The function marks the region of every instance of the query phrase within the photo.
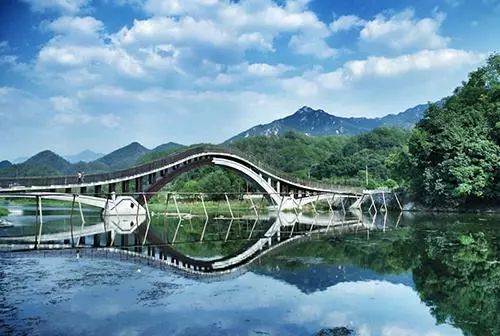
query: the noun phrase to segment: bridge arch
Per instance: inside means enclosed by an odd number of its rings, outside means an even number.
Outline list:
[[[213,157],[203,158],[186,162],[172,170],[168,170],[163,174],[152,184],[144,190],[147,201],[169,183],[182,174],[193,170],[205,165],[213,165],[227,168],[238,173],[245,178],[253,182],[277,205],[279,205],[281,201],[281,197],[276,189],[260,174],[238,161],[215,156]],[[141,203],[141,198],[137,200]]]
[[[334,186],[319,182],[301,180],[263,165],[258,161],[236,151],[218,147],[204,146],[189,149],[146,164],[123,170],[107,173],[90,175],[86,176],[84,183],[78,183],[76,176],[41,177],[25,178],[0,178],[0,194],[16,192],[51,191],[63,190],[67,194],[75,193],[75,189],[79,190],[79,194],[88,194],[88,188],[93,188],[95,196],[106,195],[104,188],[108,187],[108,194],[116,190],[116,185],[121,184],[123,194],[129,193],[131,181],[135,183],[135,193],[144,193],[145,197],[141,196],[137,201],[144,202],[180,174],[206,164],[213,164],[227,167],[236,171],[253,181],[269,195],[275,204],[288,208],[297,207],[296,199],[302,199],[308,202],[315,201],[311,196],[322,194],[341,194],[354,196],[362,192],[351,187]]]

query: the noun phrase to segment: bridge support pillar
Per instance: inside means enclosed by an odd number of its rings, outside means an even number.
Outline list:
[[[106,233],[106,247],[110,247],[111,245],[112,239],[112,235],[111,231],[107,232]]]
[[[100,247],[100,235],[98,234],[94,234],[93,237],[93,247]]]
[[[156,173],[151,173],[153,174],[149,174],[148,177],[148,181],[149,185],[153,184],[155,182],[156,178]]]
[[[281,194],[281,190],[280,181],[277,181],[276,184],[276,190],[278,194]]]
[[[95,185],[94,190],[94,195],[95,197],[99,197],[102,191],[102,186],[100,185]]]
[[[122,193],[128,193],[130,189],[129,186],[129,181],[122,181]]]
[[[143,181],[142,177],[139,177],[135,179],[135,191],[138,192],[142,192],[143,190]]]

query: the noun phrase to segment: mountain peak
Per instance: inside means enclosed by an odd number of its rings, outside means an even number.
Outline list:
[[[135,141],[131,143],[130,144],[123,147],[124,148],[138,148],[145,149],[147,148],[143,146],[143,145],[136,141]]]
[[[55,153],[49,150],[44,150],[36,154],[32,157],[27,160],[31,162],[35,161],[50,159],[64,160],[62,157]]]
[[[298,110],[297,110],[295,114],[302,114],[314,112],[315,110],[308,106],[304,106],[302,107]]]
[[[227,140],[230,143],[238,139],[246,138],[254,136],[273,136],[282,135],[289,131],[299,132],[311,136],[340,135],[353,135],[367,132],[375,128],[383,126],[392,126],[404,128],[411,128],[421,119],[428,107],[425,103],[406,110],[397,114],[376,118],[352,117],[341,117],[330,114],[320,109],[314,109],[308,106],[304,106],[291,115],[271,122],[267,124],[255,126]]]
[[[146,153],[148,153],[150,150],[145,147],[137,142],[133,142],[112,152],[94,161],[104,163],[113,169],[120,169],[132,166],[136,163],[137,159]]]

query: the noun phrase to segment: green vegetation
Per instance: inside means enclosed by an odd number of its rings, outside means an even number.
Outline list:
[[[204,217],[206,208],[209,217],[216,217],[218,216],[229,217],[232,210],[234,217],[253,216],[255,213],[251,201],[246,199],[238,199],[233,197],[229,199],[231,212],[226,200],[210,200],[209,194],[204,196],[205,210],[200,198],[192,195],[185,197],[181,196],[176,197],[177,206],[181,214],[187,214]],[[177,214],[177,209],[173,199],[170,197],[167,204],[167,196],[163,193],[152,198],[148,204],[149,210],[158,213],[164,213]],[[269,201],[263,198],[254,200],[253,204],[260,215],[268,212]],[[220,197],[219,193],[216,198]]]
[[[9,210],[5,208],[1,207],[0,208],[0,216],[7,216],[9,214]]]
[[[238,220],[233,221],[225,219],[216,220],[211,219],[206,227],[205,224],[205,219],[196,217],[188,220],[184,220],[180,223],[176,217],[170,217],[166,218],[162,216],[153,218],[151,229],[162,241],[172,243],[175,235],[174,249],[188,256],[206,259],[209,258],[217,258],[233,255],[253,244],[256,240],[260,238],[259,233],[266,231],[272,223],[268,221]],[[200,241],[202,234],[204,238],[202,244]],[[253,236],[249,239],[253,227]]]
[[[442,204],[457,206],[491,202],[499,199],[500,193],[500,54],[494,54],[488,60],[486,65],[471,73],[467,82],[456,89],[454,93],[442,106],[431,105],[425,116],[417,125],[409,141],[408,149],[392,156],[390,162],[394,170],[394,175],[406,181],[407,185],[417,194],[417,198],[430,205]]]
[[[391,169],[386,160],[390,156],[399,152],[406,143],[410,133],[405,130],[394,128],[379,128],[365,134],[351,137],[328,136],[324,137],[312,137],[298,133],[289,132],[282,136],[259,136],[239,140],[229,145],[252,157],[256,164],[265,164],[276,169],[300,178],[323,180],[331,183],[361,186],[365,186],[365,172],[368,167],[369,179],[369,187],[387,186],[392,187],[397,184],[391,177]],[[192,193],[197,192],[206,193],[210,199],[224,199],[224,193],[228,193],[232,197],[247,191],[259,191],[252,181],[247,181],[236,172],[219,167],[205,166],[181,175],[167,186],[166,191],[187,192]]]
[[[190,193],[203,193],[207,194],[207,199],[212,200],[218,200],[225,199],[224,194],[226,192],[231,199],[246,191],[249,191],[251,185],[237,173],[220,167],[212,166],[204,166],[183,174],[175,179],[166,187],[166,191],[172,191]]]
[[[500,335],[500,316],[499,312],[500,284],[500,250],[497,217],[483,218],[482,224],[478,225],[477,217],[451,216],[446,221],[441,214],[440,224],[436,224],[436,216],[425,215],[418,218],[418,222],[393,230],[371,232],[370,239],[358,234],[350,234],[333,237],[328,240],[308,241],[279,250],[280,267],[294,272],[309,267],[308,260],[320,258],[324,264],[339,265],[352,265],[373,270],[381,274],[400,274],[411,271],[419,296],[430,308],[438,323],[449,323],[462,330],[465,335]],[[271,254],[262,258],[257,268],[272,269],[277,257]]]
[[[498,312],[500,293],[500,275],[499,250],[491,235],[487,235],[483,232],[455,231],[450,230],[441,236],[426,236],[420,246],[421,252],[418,259],[418,264],[414,271],[414,279],[421,298],[429,305],[438,323],[449,321],[454,325],[462,329],[465,335],[500,335],[500,316]]]
[[[360,186],[365,186],[365,174],[368,169],[370,187],[385,186],[394,186],[395,182],[391,178],[391,170],[386,160],[389,156],[398,152],[407,142],[410,133],[403,129],[382,127],[365,134],[349,137],[330,136],[324,137],[311,137],[306,135],[290,132],[281,137],[277,136],[266,137],[260,136],[237,141],[232,145],[240,150],[253,156],[259,161],[263,162],[283,171],[302,178],[311,178],[330,182],[336,184],[342,184]]]

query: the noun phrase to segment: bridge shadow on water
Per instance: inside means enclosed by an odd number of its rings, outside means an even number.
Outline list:
[[[246,215],[235,218],[219,216],[215,217],[208,217],[186,215],[174,217],[167,214],[158,214],[127,219],[110,216],[104,216],[103,220],[89,225],[84,225],[86,221],[70,227],[66,225],[56,231],[42,233],[37,226],[29,235],[13,235],[0,237],[0,246],[2,251],[11,255],[27,254],[48,255],[72,255],[76,257],[97,258],[114,258],[182,272],[186,275],[201,276],[217,276],[244,272],[249,265],[270,253],[278,253],[282,248],[311,239],[335,238],[344,235],[352,234],[365,235],[368,240],[372,231],[383,231],[399,226],[403,216],[402,212],[390,215],[386,212],[373,215],[359,211],[335,211],[326,213],[316,213],[313,217],[299,213],[273,212],[264,215]],[[125,232],[121,223],[136,218],[141,224],[131,232]]]

